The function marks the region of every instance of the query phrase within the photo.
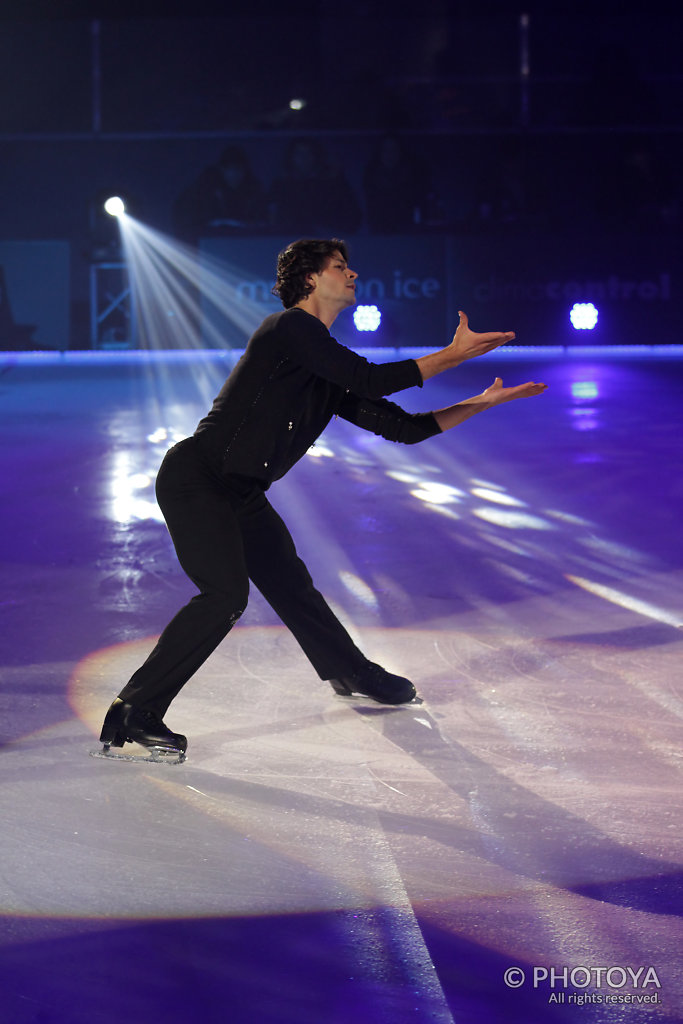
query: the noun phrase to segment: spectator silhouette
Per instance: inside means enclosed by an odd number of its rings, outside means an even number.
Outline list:
[[[269,196],[270,220],[272,228],[278,232],[306,235],[351,234],[358,230],[361,220],[361,211],[355,195],[343,172],[332,164],[318,140],[300,138],[292,140],[286,151],[282,173],[273,181]]]
[[[475,226],[480,229],[489,227],[496,230],[528,226],[532,219],[532,214],[528,163],[524,143],[515,137],[500,145],[496,160],[482,160],[475,186]]]
[[[373,233],[400,233],[412,230],[427,219],[428,189],[426,182],[426,172],[421,162],[410,153],[405,144],[396,135],[388,135],[381,139],[365,168],[363,181],[368,225]]]
[[[174,219],[176,235],[188,241],[196,242],[199,237],[210,234],[249,234],[264,227],[266,218],[265,194],[262,186],[252,169],[249,159],[241,147],[230,145],[223,151],[217,163],[210,165],[181,193],[174,206]]]
[[[675,226],[680,221],[680,197],[677,193],[675,177],[671,173],[671,160],[661,160],[648,136],[639,137],[630,135],[617,142],[612,151],[602,162],[595,183],[597,211],[605,227],[613,230],[636,229],[640,231],[655,230]]]

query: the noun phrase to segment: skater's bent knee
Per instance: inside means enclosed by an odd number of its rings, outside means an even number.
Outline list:
[[[206,609],[206,613],[214,617],[226,619],[232,622],[237,621],[245,611],[248,600],[248,594],[214,590],[210,591],[204,591],[195,597],[192,601],[201,602]]]

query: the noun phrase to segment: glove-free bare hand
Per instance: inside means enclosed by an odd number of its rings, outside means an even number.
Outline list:
[[[491,406],[498,405],[521,398],[532,397],[541,394],[547,390],[547,385],[543,383],[530,381],[523,384],[504,388],[502,378],[496,377],[492,385],[483,392],[482,396]]]
[[[460,321],[452,342],[449,347],[456,363],[460,363],[467,360],[481,355],[493,350],[510,341],[514,340],[515,332],[494,332],[478,333],[471,330],[466,313],[460,310],[459,315]]]

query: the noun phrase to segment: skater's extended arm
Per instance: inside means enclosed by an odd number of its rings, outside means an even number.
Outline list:
[[[501,378],[496,378],[491,386],[479,395],[471,397],[449,407],[432,412],[442,432],[458,425],[476,414],[502,404],[521,398],[539,395],[548,389],[544,383],[530,382],[511,387],[504,387]]]
[[[462,310],[459,314],[460,321],[452,342],[445,348],[416,359],[423,381],[459,365],[467,360],[489,352],[515,338],[514,332],[499,332],[475,333],[469,327],[467,315]]]
[[[543,393],[547,388],[545,384],[533,382],[511,387],[503,387],[502,379],[496,378],[491,386],[482,393],[440,410],[427,413],[410,413],[386,399],[373,400],[361,399],[351,393],[345,395],[337,410],[339,416],[365,429],[392,441],[414,444],[454,427],[478,413],[519,398],[530,397]]]

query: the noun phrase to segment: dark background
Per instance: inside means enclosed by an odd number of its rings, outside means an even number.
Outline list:
[[[68,244],[68,322],[60,348],[89,348],[93,343],[90,327],[90,266],[116,253],[116,227],[99,212],[103,195],[124,192],[136,217],[162,231],[195,244],[206,235],[283,237],[314,232],[354,237],[423,234],[445,236],[464,264],[471,255],[473,281],[502,276],[521,266],[524,275],[507,290],[513,298],[534,282],[531,266],[549,264],[564,281],[607,280],[615,274],[636,284],[605,342],[676,342],[680,290],[681,172],[683,117],[683,76],[679,54],[683,16],[671,5],[445,3],[333,5],[309,1],[294,5],[166,2],[5,3],[0,16],[0,243],[57,242]],[[187,225],[177,206],[230,144],[241,148],[265,196],[258,221],[232,226]],[[272,198],[290,144],[304,138],[322,149],[326,181],[344,179],[356,206],[351,210],[321,209],[314,223],[289,222]],[[411,217],[380,223],[366,185],[367,168],[386,134],[397,139],[419,186]],[[2,289],[0,348],[52,347],[37,332],[12,326],[47,319],[50,283],[35,289],[4,248],[6,287]],[[651,283],[666,273],[666,298],[652,296]],[[526,340],[548,344],[553,327],[549,331]],[[294,96],[306,100],[302,111],[289,109]]]

